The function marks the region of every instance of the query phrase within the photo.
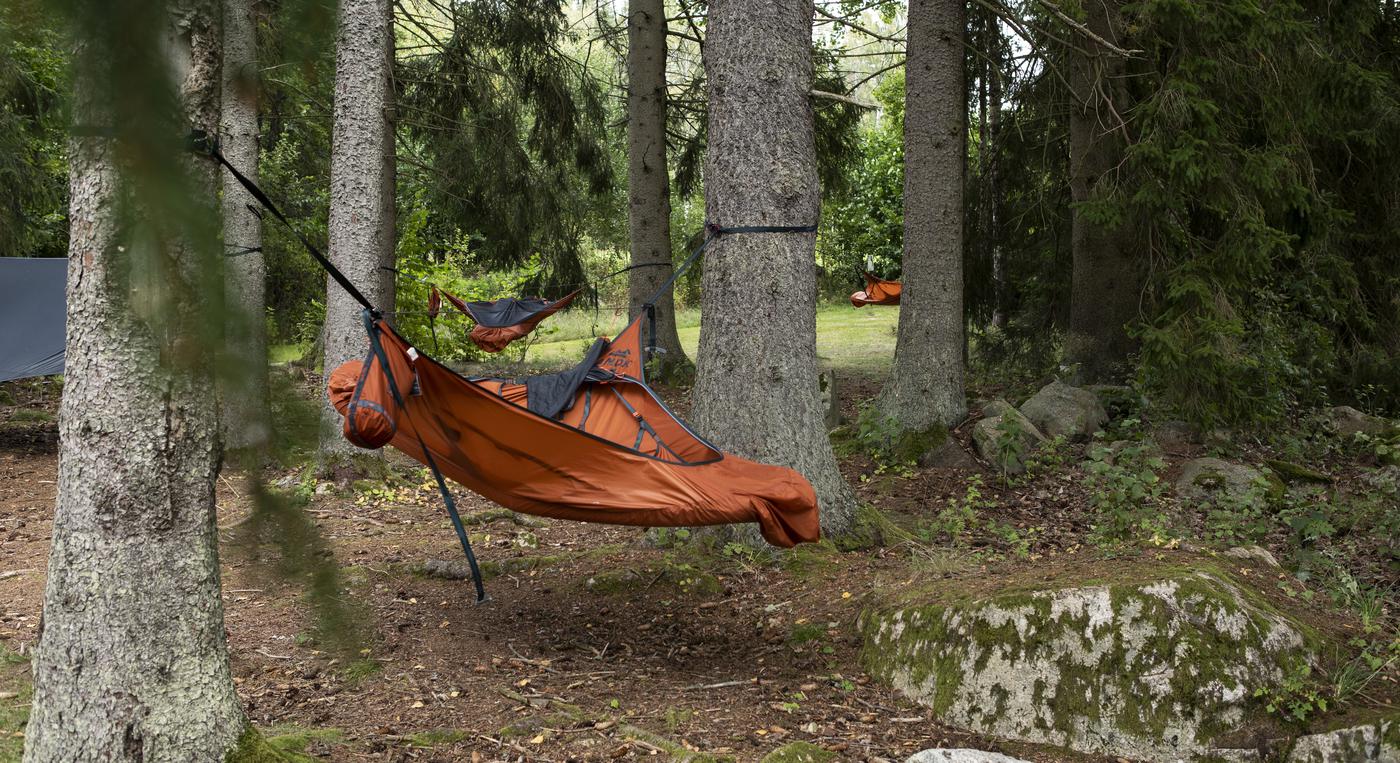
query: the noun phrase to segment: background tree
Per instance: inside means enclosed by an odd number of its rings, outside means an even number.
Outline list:
[[[215,164],[193,154],[179,155],[189,126],[217,134],[219,106],[219,10],[210,0],[186,0],[172,5],[164,24],[153,24],[149,4],[79,3],[71,18],[78,36],[74,123],[102,134],[75,137],[70,145],[71,214],[66,381],[62,404],[58,495],[40,641],[34,664],[35,690],[26,741],[25,761],[191,760],[220,762],[248,728],[229,673],[218,565],[214,488],[220,453],[210,358],[217,334],[218,270]]]
[[[233,367],[219,377],[223,384],[221,413],[226,446],[235,449],[258,448],[269,441],[266,320],[265,315],[266,268],[263,260],[261,221],[256,202],[228,172],[222,172],[222,194],[226,264],[226,301],[229,311],[227,342]],[[223,54],[220,137],[223,155],[245,175],[257,183],[259,162],[258,85],[255,0],[223,0]]]
[[[627,133],[629,245],[633,269],[629,274],[629,314],[634,317],[641,312],[644,304],[672,274],[670,175],[667,164],[666,105],[667,95],[666,62],[667,50],[665,9],[663,0],[630,0],[628,20],[627,77]],[[654,364],[662,380],[688,376],[693,369],[681,346],[677,332],[672,293],[662,295],[654,305],[655,336],[649,340],[660,351]]]
[[[1095,215],[1088,202],[1111,193],[1116,179],[1110,176],[1121,169],[1130,129],[1123,115],[1130,113],[1125,58],[1093,38],[1078,39],[1072,56],[1069,132],[1070,189],[1072,197],[1072,245],[1073,261],[1071,310],[1067,351],[1070,360],[1078,365],[1078,379],[1083,382],[1103,381],[1122,374],[1133,345],[1128,329],[1138,316],[1143,267],[1136,224],[1122,215]],[[1097,37],[1117,46],[1122,36],[1123,22],[1117,0],[1100,0],[1085,4],[1088,29]]]
[[[329,258],[376,307],[392,317],[394,308],[392,274],[380,267],[393,266],[395,238],[395,145],[393,121],[393,7],[388,0],[342,0],[339,7],[331,167],[331,201],[329,223]],[[324,339],[324,367],[326,374],[348,360],[363,358],[369,346],[361,315],[363,309],[327,275]],[[353,447],[341,434],[341,417],[326,397],[323,408],[323,429],[320,448],[324,459],[347,454],[378,456]]]
[[[904,129],[904,225],[903,286],[894,366],[877,403],[881,417],[896,423],[900,432],[912,434],[955,424],[965,416],[963,304],[963,192],[967,114],[964,83],[964,5],[962,0],[910,0]]]
[[[712,244],[705,257],[704,306],[694,397],[696,425],[721,447],[744,456],[793,467],[808,477],[819,495],[824,533],[837,536],[851,528],[856,501],[837,468],[825,430],[818,395],[815,343],[814,234],[777,233],[724,236]],[[816,221],[820,204],[811,97],[812,71],[811,23],[813,8],[810,0],[720,0],[711,3],[704,57],[709,96],[705,177],[706,210],[710,220],[720,225],[806,225]]]

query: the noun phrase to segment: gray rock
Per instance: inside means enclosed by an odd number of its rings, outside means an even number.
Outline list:
[[[1279,568],[1280,564],[1276,558],[1269,550],[1257,545],[1231,548],[1221,553],[1225,556],[1246,561],[1255,561],[1274,568]]]
[[[1393,465],[1384,467],[1366,470],[1360,477],[1360,481],[1369,488],[1384,495],[1388,495],[1400,497],[1400,466]]]
[[[1108,416],[1098,397],[1092,392],[1055,381],[1040,390],[1020,407],[1020,412],[1049,437],[1063,436],[1073,441],[1083,441],[1088,439],[1108,422]]]
[[[973,429],[973,442],[979,456],[986,460],[999,470],[1004,469],[1009,474],[1019,474],[1025,471],[1024,463],[1027,456],[1046,439],[1033,423],[1014,408],[1006,406],[1000,414],[977,421]],[[999,447],[999,441],[1004,435],[1000,428],[1004,419],[1014,419],[1019,426],[1020,433],[1016,439],[1016,453],[1008,458],[1006,464],[1002,463],[1002,454]]]
[[[979,471],[981,466],[962,446],[956,439],[949,437],[943,443],[924,454],[919,461],[920,466],[966,471]]]
[[[1221,495],[1236,497],[1244,495],[1261,478],[1268,480],[1260,470],[1244,464],[1208,457],[1195,459],[1183,463],[1181,473],[1175,483],[1176,493],[1182,497],[1197,500],[1206,500]],[[1271,493],[1276,487],[1275,482],[1270,481]]]
[[[917,605],[862,615],[859,626],[864,641],[863,662],[869,673],[930,710],[939,722],[995,737],[1068,748],[1084,753],[1144,760],[1176,760],[1211,755],[1230,734],[1259,721],[1266,712],[1252,696],[1255,689],[1279,686],[1291,665],[1314,659],[1316,648],[1292,620],[1259,606],[1222,573],[1165,571],[1139,581],[1032,593],[1011,593],[977,600]]]
[[[982,414],[984,418],[992,418],[1000,415],[1008,410],[1014,410],[1014,406],[1002,399],[995,399],[983,405]]]
[[[1338,406],[1324,410],[1322,417],[1340,436],[1349,438],[1358,433],[1374,436],[1386,435],[1400,427],[1386,419],[1364,413],[1350,406]]]
[[[832,369],[825,369],[820,372],[818,378],[821,404],[826,428],[829,431],[843,424],[836,375]]]
[[[1181,452],[1200,442],[1201,434],[1198,428],[1186,422],[1172,420],[1163,422],[1154,429],[1153,437],[1167,452]]]
[[[1400,763],[1400,746],[1393,733],[1400,720],[1390,719],[1374,723],[1305,736],[1295,741],[1286,758],[1287,763]]]
[[[906,759],[905,763],[1028,763],[1027,761],[998,753],[966,748],[936,748],[918,752]]]

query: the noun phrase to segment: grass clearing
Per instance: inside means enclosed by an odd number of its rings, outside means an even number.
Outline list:
[[[894,353],[898,315],[897,309],[869,307],[858,309],[848,304],[827,304],[819,307],[817,313],[817,354],[823,366],[861,374],[881,376],[888,371]],[[594,316],[593,311],[575,310],[549,319],[555,325],[530,347],[526,360],[533,365],[558,366],[580,359],[593,338]],[[677,321],[681,344],[693,360],[697,353],[700,327],[700,310],[688,309],[678,312]],[[597,333],[604,335],[614,334],[626,325],[625,313],[614,319],[606,312],[597,321]]]
[[[30,674],[30,662],[28,658],[13,652],[0,645],[0,761],[19,761],[22,756],[25,739],[23,733],[29,717],[33,689]]]

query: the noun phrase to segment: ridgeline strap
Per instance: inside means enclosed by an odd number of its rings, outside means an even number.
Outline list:
[[[369,301],[338,268],[293,225],[264,191],[229,162],[218,149],[217,139],[209,136],[201,130],[191,131],[188,141],[191,150],[205,153],[225,167],[244,189],[293,234],[324,270],[354,299],[364,308],[378,315],[378,311]]]
[[[480,569],[453,497],[433,456],[415,427],[414,432],[427,464],[435,479],[438,488],[469,564],[477,594],[477,604],[490,600],[485,592]],[[374,355],[380,362],[388,381],[393,398],[405,415],[409,416],[409,410],[398,390],[385,352],[379,339],[374,314],[367,308],[362,314],[363,320]]]
[[[658,289],[642,304],[642,309],[648,313],[649,343],[643,345],[648,357],[654,348],[655,340],[655,304],[694,263],[716,238],[729,234],[776,233],[812,233],[818,230],[817,224],[798,226],[745,226],[723,227],[711,222],[706,222],[704,228],[706,235],[702,242]]]

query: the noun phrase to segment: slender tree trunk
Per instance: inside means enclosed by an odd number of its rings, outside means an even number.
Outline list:
[[[1007,319],[1009,297],[1005,273],[1003,249],[1001,243],[1001,212],[999,150],[1000,140],[1000,121],[1002,104],[1001,55],[1003,43],[999,19],[990,11],[984,9],[987,37],[985,75],[987,83],[986,136],[983,148],[984,163],[984,204],[987,216],[986,235],[990,252],[993,286],[993,308],[992,325],[1003,328]]]
[[[1136,232],[1131,222],[1106,227],[1090,220],[1079,206],[1102,192],[1101,184],[1113,182],[1111,175],[1122,162],[1126,143],[1122,119],[1128,108],[1124,60],[1106,51],[1095,51],[1091,40],[1079,40],[1093,55],[1074,53],[1071,76],[1074,102],[1070,118],[1070,181],[1072,200],[1072,293],[1068,351],[1071,360],[1079,365],[1078,380],[1082,382],[1106,381],[1119,374],[1134,346],[1126,327],[1137,316],[1141,274],[1134,257],[1138,252]],[[1086,3],[1088,28],[1115,45],[1121,42],[1122,19],[1115,0]]]
[[[748,457],[796,468],[812,482],[820,501],[823,532],[836,536],[850,530],[856,503],[839,471],[822,421],[815,347],[815,234],[735,234],[722,237],[708,249],[704,275],[704,306],[694,399],[697,423],[719,446]],[[705,174],[708,219],[723,226],[809,224],[817,220],[820,204],[810,92],[813,73],[811,53],[812,0],[713,0],[704,57],[709,92],[708,141]]]
[[[329,259],[377,306],[387,312],[393,308],[392,275],[379,268],[393,263],[394,235],[392,92],[392,6],[389,0],[341,0],[339,7],[331,166],[331,197],[329,227]],[[364,358],[369,346],[361,315],[363,308],[328,277],[325,324],[323,333],[324,367],[326,374],[347,360]],[[341,436],[341,418],[323,394],[323,423],[320,448],[324,461],[353,454],[376,458],[379,453],[357,449]]]
[[[179,231],[148,197],[124,200],[133,176],[119,171],[114,140],[79,136],[70,143],[70,259],[67,292],[67,374],[60,416],[60,458],[57,502],[40,641],[34,665],[35,689],[24,757],[25,761],[221,761],[248,727],[229,674],[218,566],[214,487],[220,451],[209,347],[195,334],[214,302],[200,294],[202,270],[218,252],[205,252],[202,264],[192,243],[140,235],[154,227]],[[185,0],[172,13],[168,50],[191,126],[216,134],[219,108],[219,9],[211,0]],[[75,124],[113,125],[108,79],[86,43],[80,41],[74,105]],[[187,165],[197,197],[209,199],[207,220],[216,219],[214,164],[190,154]],[[169,267],[152,278],[150,264]],[[179,146],[180,136],[172,130],[168,145]]]
[[[222,384],[222,421],[226,447],[237,450],[258,448],[266,444],[269,438],[265,287],[266,270],[262,251],[261,218],[249,207],[257,203],[228,172],[222,173],[224,236],[226,255],[226,304],[230,312],[227,323],[229,356],[233,368],[219,376]],[[233,165],[256,183],[259,163],[255,0],[225,0],[223,6],[224,52],[220,135],[223,153]]]
[[[644,302],[672,275],[669,180],[666,147],[666,20],[663,0],[630,0],[628,27],[628,132],[629,228],[631,263],[635,268],[629,272],[629,309],[633,318],[642,311]],[[654,367],[662,380],[673,381],[694,371],[678,339],[672,294],[668,291],[658,299],[654,306],[656,336],[650,340],[658,350]]]
[[[907,433],[920,433],[959,422],[966,414],[964,384],[963,251],[963,182],[966,159],[966,111],[963,58],[964,8],[962,0],[911,0],[909,7],[906,80],[903,290],[894,366],[877,403],[881,414]]]

